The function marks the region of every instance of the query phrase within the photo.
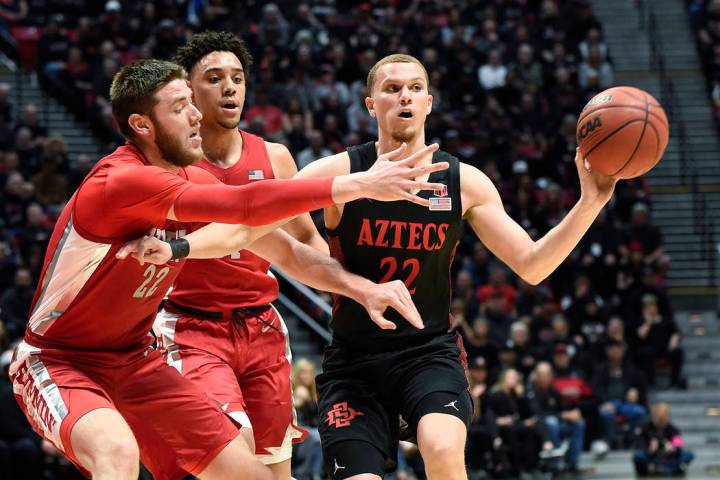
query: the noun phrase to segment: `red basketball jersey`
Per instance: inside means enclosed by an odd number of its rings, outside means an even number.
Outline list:
[[[153,341],[149,334],[159,303],[175,279],[184,261],[172,261],[163,266],[141,265],[133,259],[119,260],[114,255],[126,241],[148,234],[164,239],[175,238],[192,230],[193,224],[167,220],[166,215],[178,196],[194,183],[218,183],[215,178],[198,168],[188,166],[176,173],[148,164],[138,149],[130,145],[121,147],[98,162],[63,210],[55,226],[48,248],[37,291],[33,300],[25,339],[30,345],[44,349],[117,351],[141,347]]]
[[[274,301],[278,294],[278,283],[274,276],[268,273],[270,264],[247,250],[243,250],[220,259],[198,260],[188,260],[182,272],[178,277],[169,298],[179,305],[207,311],[227,311],[237,307],[259,306]],[[273,171],[267,150],[263,139],[242,130],[243,147],[240,159],[230,168],[220,168],[203,158],[195,165],[209,172],[222,182],[229,185],[243,185],[251,182],[274,178]]]

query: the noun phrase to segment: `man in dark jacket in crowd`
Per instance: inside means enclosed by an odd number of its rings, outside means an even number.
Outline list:
[[[624,362],[625,352],[625,344],[615,341],[611,341],[606,346],[608,363],[599,368],[593,380],[593,390],[601,402],[599,412],[604,424],[606,437],[611,445],[615,443],[615,423],[616,417],[621,416],[628,422],[631,430],[642,424],[647,415],[646,405],[647,389],[645,381],[641,374],[628,362]]]
[[[670,409],[667,403],[657,403],[653,408],[651,421],[644,425],[638,439],[638,444],[633,456],[636,472],[639,476],[656,475],[663,475],[674,476],[685,472],[694,455],[692,451],[683,449],[683,440],[678,429],[670,421]]]

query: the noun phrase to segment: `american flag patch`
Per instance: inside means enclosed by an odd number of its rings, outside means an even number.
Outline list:
[[[262,170],[248,170],[248,179],[251,180],[262,180],[264,179],[264,175]]]
[[[430,197],[429,200],[430,203],[429,210],[434,211],[451,211],[452,207],[451,198],[449,197]]]

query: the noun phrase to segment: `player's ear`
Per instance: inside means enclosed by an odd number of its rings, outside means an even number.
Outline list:
[[[366,97],[364,101],[369,113],[371,117],[375,118],[376,115],[374,109],[374,100],[370,97]]]
[[[432,110],[433,104],[433,97],[432,95],[428,95],[428,101],[427,110],[427,114],[430,114]]]
[[[150,120],[147,116],[138,114],[139,113],[134,113],[129,116],[128,120],[128,124],[135,134],[140,137],[147,138],[150,134],[152,130],[152,125]]]

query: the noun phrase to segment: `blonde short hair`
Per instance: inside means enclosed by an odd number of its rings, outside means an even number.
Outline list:
[[[377,71],[382,65],[393,63],[415,63],[421,67],[425,76],[426,81],[429,87],[429,76],[423,64],[416,58],[410,55],[404,54],[392,54],[387,56],[386,56],[374,64],[370,70],[367,77],[367,94],[371,96],[374,85]]]

